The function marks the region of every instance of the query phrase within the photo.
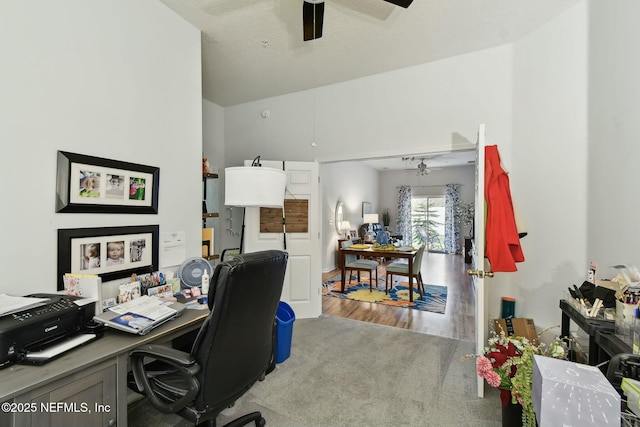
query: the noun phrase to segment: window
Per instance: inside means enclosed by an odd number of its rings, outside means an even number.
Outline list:
[[[433,252],[444,252],[444,236],[445,214],[445,196],[414,196],[411,203],[412,209],[413,244],[419,246],[426,242],[427,250]]]

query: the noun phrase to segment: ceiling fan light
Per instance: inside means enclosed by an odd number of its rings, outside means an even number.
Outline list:
[[[417,174],[420,176],[428,175],[430,171],[427,166],[424,162],[424,159],[421,159],[421,161],[417,166],[418,170]]]

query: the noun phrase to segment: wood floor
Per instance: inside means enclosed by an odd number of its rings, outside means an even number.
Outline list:
[[[379,304],[323,296],[323,313],[329,315],[402,328],[428,334],[472,341],[474,340],[474,297],[472,285],[466,273],[467,266],[462,255],[454,255],[425,252],[422,262],[421,273],[425,284],[447,286],[447,300],[445,314],[440,314],[399,307],[386,306]],[[323,274],[323,282],[339,274],[339,269]],[[385,272],[384,266],[380,265],[378,269],[378,278],[384,278]],[[366,280],[367,272],[362,275]]]

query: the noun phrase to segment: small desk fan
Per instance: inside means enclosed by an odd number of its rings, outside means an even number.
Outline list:
[[[187,289],[195,287],[200,287],[202,283],[202,277],[206,269],[207,272],[210,278],[213,273],[212,267],[206,259],[199,257],[194,257],[186,260],[182,263],[177,272],[177,275],[181,282],[182,289]]]

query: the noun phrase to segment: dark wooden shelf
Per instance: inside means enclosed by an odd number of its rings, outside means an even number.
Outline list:
[[[203,257],[207,260],[215,260],[220,258],[220,255],[216,254],[212,255],[209,256],[205,257]]]
[[[214,173],[203,173],[203,179],[214,179],[218,178],[218,174]]]
[[[219,213],[203,213],[202,216],[203,219],[210,218],[214,218],[219,217]]]

